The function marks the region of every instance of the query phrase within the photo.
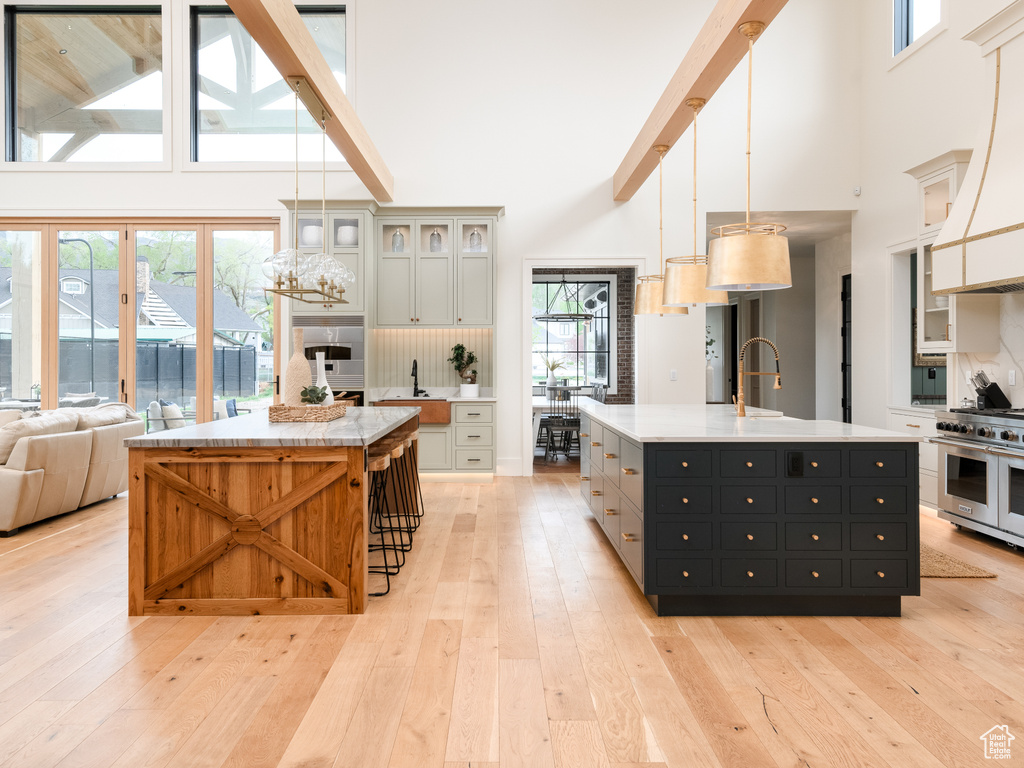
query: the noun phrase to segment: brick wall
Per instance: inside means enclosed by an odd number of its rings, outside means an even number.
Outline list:
[[[607,394],[606,402],[610,404],[633,404],[635,400],[634,382],[635,356],[634,342],[635,338],[633,308],[635,287],[635,268],[610,269],[606,268],[577,268],[555,269],[543,268],[533,270],[533,275],[556,276],[578,276],[615,274],[616,281],[617,317],[616,315],[617,371],[616,394]]]

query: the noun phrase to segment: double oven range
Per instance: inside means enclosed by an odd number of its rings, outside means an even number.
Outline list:
[[[952,409],[937,413],[937,436],[930,439],[939,449],[939,490],[938,498],[939,516],[958,525],[1002,539],[1013,547],[1024,546],[1024,410],[976,409]]]

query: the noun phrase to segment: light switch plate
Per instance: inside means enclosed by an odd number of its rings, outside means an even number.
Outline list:
[[[1012,387],[1016,386],[1016,373],[1015,369],[1010,369],[1008,372],[1008,384]]]

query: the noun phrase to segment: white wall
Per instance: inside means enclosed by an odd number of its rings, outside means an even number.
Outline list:
[[[629,203],[613,202],[611,176],[714,5],[714,0],[653,0],[641,3],[528,0],[512,5],[470,0],[355,2],[356,109],[396,179],[396,205],[505,205],[507,214],[499,224],[496,389],[501,402],[497,426],[499,471],[510,475],[523,471],[525,408],[521,392],[528,375],[522,356],[525,259],[631,264],[642,259],[653,273],[658,261],[657,179],[653,176]],[[883,53],[889,43],[889,0],[791,0],[756,45],[751,187],[754,210],[846,210],[869,203],[870,216],[858,214],[854,239],[859,279],[871,281],[885,242],[912,225],[913,183],[899,179],[900,170],[955,145],[964,145],[975,120],[963,117],[974,101],[940,102],[949,85],[972,84],[974,53],[953,57],[965,65],[942,62],[936,77],[907,61],[896,85],[889,87]],[[277,200],[293,195],[290,170],[235,173],[186,170],[183,117],[175,116],[175,158],[169,170],[158,172],[5,172],[0,194],[2,214],[87,214],[284,213]],[[741,65],[700,114],[700,222],[709,211],[742,211],[744,199],[744,123],[747,67]],[[637,327],[640,401],[703,402],[703,319],[700,311],[688,317],[642,318]],[[665,256],[682,255],[691,249],[689,150],[672,152],[665,159]],[[366,192],[350,172],[332,172],[326,190],[330,199],[366,199]],[[963,127],[923,142],[911,135],[894,140],[885,109],[893,107],[908,135],[919,125],[936,134],[947,121]],[[873,300],[858,311],[864,338],[881,335],[880,313]],[[319,176],[309,172],[300,182],[304,198],[319,190]],[[885,98],[861,98],[861,73]],[[862,122],[872,126],[862,167]],[[172,79],[180,89],[185,73],[179,64]],[[942,106],[942,119],[927,117],[929,110]],[[865,186],[863,198],[851,195],[855,185]],[[912,108],[897,93],[906,89]]]
[[[841,292],[843,275],[851,273],[851,235],[847,233],[815,245],[815,336],[814,340],[816,392],[815,399],[815,418],[842,421],[842,382],[840,369],[842,361],[842,340],[841,336],[842,314]]]
[[[764,407],[782,411],[786,416],[804,419],[815,419],[815,277],[816,269],[814,248],[791,247],[790,254],[793,285],[790,289],[763,292],[765,325],[763,335],[775,342],[779,350],[782,390],[772,390],[775,380],[770,377],[761,377],[761,388]],[[774,356],[769,348],[761,346],[761,371],[774,371]]]

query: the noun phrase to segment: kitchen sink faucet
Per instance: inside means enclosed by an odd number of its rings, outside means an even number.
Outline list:
[[[417,361],[415,358],[412,363],[412,368],[411,375],[414,381],[412,397],[427,396],[427,392],[418,388],[418,370]]]
[[[782,388],[780,370],[779,353],[775,344],[766,338],[760,337],[753,337],[743,344],[739,353],[738,370],[738,386],[737,395],[735,399],[737,416],[743,418],[746,414],[745,409],[743,383],[744,369],[744,356],[747,349],[752,343],[758,342],[766,344],[774,350],[776,369],[774,374],[770,372],[746,372],[746,375],[774,375],[776,379],[772,389],[778,390]]]

